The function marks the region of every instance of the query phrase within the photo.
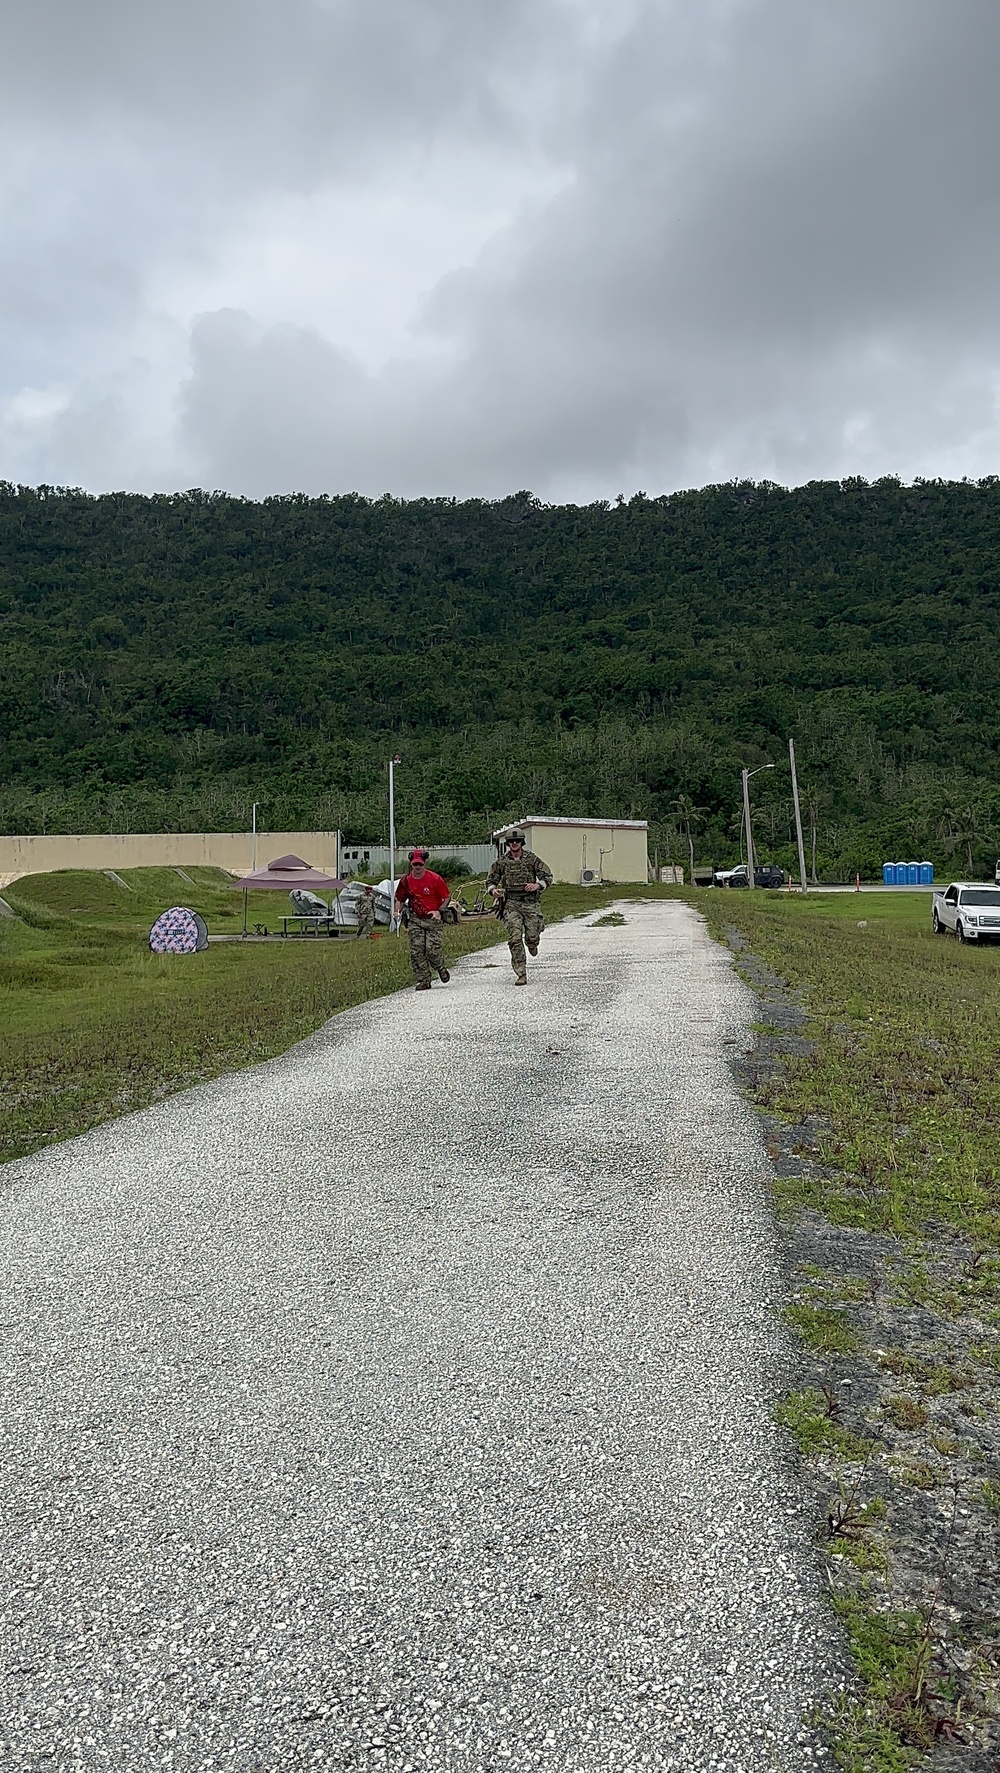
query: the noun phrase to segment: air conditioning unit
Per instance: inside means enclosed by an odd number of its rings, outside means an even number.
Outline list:
[[[581,871],[580,882],[581,886],[589,887],[589,886],[602,884],[600,872],[585,868]]]

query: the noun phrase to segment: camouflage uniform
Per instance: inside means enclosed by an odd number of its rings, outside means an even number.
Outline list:
[[[510,854],[499,858],[492,865],[487,878],[487,887],[499,887],[504,900],[502,917],[507,933],[512,965],[517,978],[526,978],[525,942],[530,953],[536,953],[544,922],[539,902],[541,893],[525,893],[525,883],[537,881],[547,888],[553,882],[552,870],[537,855],[525,849],[517,861]]]
[[[358,921],[357,938],[371,938],[375,923],[375,906],[373,896],[366,893],[360,896],[356,902],[354,909]]]
[[[440,973],[445,967],[442,939],[442,927],[439,920],[417,916],[411,903],[408,912],[407,930],[412,971],[418,984],[431,983],[432,973]]]

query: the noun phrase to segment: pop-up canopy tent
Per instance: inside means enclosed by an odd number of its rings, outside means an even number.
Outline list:
[[[339,890],[346,885],[346,881],[328,876],[294,855],[287,855],[269,862],[266,866],[236,880],[233,887],[244,892],[244,918],[243,935],[247,934],[247,895],[250,890],[279,890],[287,893],[293,890]]]

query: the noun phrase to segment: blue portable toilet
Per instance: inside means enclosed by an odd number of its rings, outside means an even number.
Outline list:
[[[934,872],[933,865],[927,862],[920,863],[920,884],[924,886],[932,885],[934,880]]]
[[[895,864],[887,862],[883,864],[882,872],[884,885],[894,885],[896,877],[896,869]]]
[[[906,864],[906,885],[920,885],[920,864],[916,862],[910,862]]]

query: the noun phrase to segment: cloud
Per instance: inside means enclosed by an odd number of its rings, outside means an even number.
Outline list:
[[[998,458],[1000,121],[992,90],[1000,23],[993,0],[811,0],[499,0],[483,9],[455,0],[300,0],[67,7],[45,0],[21,10],[0,77],[6,110],[0,314],[9,344],[0,362],[0,473],[103,485],[209,484],[256,495],[293,489],[496,495],[527,484],[544,496],[586,498],[751,474],[794,482],[824,474],[992,472]]]

